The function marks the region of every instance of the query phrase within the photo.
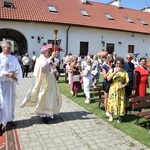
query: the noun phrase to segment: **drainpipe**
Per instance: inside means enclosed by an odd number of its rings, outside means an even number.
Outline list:
[[[66,33],[66,55],[68,52],[68,33],[70,28],[70,24],[69,26]]]

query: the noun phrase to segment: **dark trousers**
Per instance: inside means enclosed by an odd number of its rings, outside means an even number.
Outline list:
[[[37,61],[32,61],[32,67],[31,71],[34,71],[35,62]]]
[[[56,66],[57,72],[58,72],[57,79],[58,81],[60,74],[60,67],[58,66]]]
[[[27,78],[29,70],[29,65],[23,65],[23,79],[25,75]]]

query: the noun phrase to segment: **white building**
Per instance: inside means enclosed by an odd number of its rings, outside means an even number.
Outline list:
[[[121,7],[121,1],[115,1],[117,4],[113,3],[106,4],[83,0],[62,0],[64,1],[56,0],[42,0],[38,1],[34,0],[5,0],[0,3],[0,39],[4,38],[13,40],[17,42],[20,52],[28,51],[30,56],[34,50],[38,56],[40,53],[40,49],[44,42],[48,43],[52,43],[54,39],[54,30],[57,29],[58,30],[57,39],[61,39],[60,45],[64,50],[60,53],[61,57],[69,51],[73,54],[77,54],[86,55],[89,51],[91,54],[95,54],[103,49],[111,53],[114,51],[119,55],[124,57],[128,52],[139,52],[141,56],[146,56],[147,53],[149,58],[150,56],[150,13],[126,8]]]

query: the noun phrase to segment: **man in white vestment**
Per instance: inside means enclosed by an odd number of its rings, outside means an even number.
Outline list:
[[[0,54],[0,131],[2,128],[4,124],[4,126],[8,123],[10,123],[10,125],[15,125],[13,124],[14,116],[14,110],[15,106],[16,94],[15,85],[18,84],[18,83],[22,77],[22,70],[20,65],[18,61],[14,56],[10,54],[11,52],[11,43],[8,41],[3,41],[1,45],[2,49],[2,51]]]
[[[62,99],[60,91],[55,77],[57,71],[55,66],[52,60],[53,60],[54,57],[56,57],[57,52],[52,52],[48,46],[46,45],[41,48],[41,54],[39,58],[37,58],[33,75],[33,79],[32,84],[28,92],[21,105],[21,107],[28,106],[35,106],[35,111],[38,116],[42,117],[42,121],[45,123],[48,123],[48,117],[52,118],[53,119],[55,114],[56,115],[58,114],[62,104]]]

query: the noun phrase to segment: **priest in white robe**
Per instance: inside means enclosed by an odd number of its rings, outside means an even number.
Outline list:
[[[2,51],[0,54],[0,129],[2,129],[3,124],[4,126],[8,123],[13,124],[14,117],[14,113],[16,96],[16,91],[15,87],[18,83],[22,77],[22,70],[17,60],[14,56],[10,54],[11,52],[11,43],[8,41],[3,41],[1,45],[2,49]]]
[[[48,123],[48,117],[52,118],[53,120],[54,116],[54,115],[58,115],[60,109],[62,104],[62,99],[61,95],[55,76],[57,71],[52,60],[56,55],[56,54],[54,51],[53,54],[48,46],[43,46],[41,49],[41,54],[39,58],[37,58],[35,66],[33,75],[33,79],[32,84],[28,92],[21,105],[21,107],[28,106],[35,106],[35,111],[38,116],[42,117],[42,119],[44,123]]]

